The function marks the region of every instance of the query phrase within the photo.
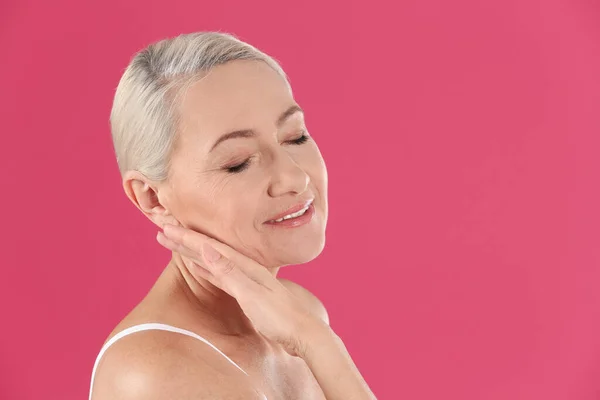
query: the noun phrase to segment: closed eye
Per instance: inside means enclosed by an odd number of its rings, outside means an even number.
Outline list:
[[[225,168],[226,171],[230,173],[238,173],[248,168],[250,161],[250,159],[248,159],[243,162],[239,164]]]
[[[250,166],[251,158],[249,158],[242,162],[242,163],[231,166],[224,168],[228,173],[239,173],[245,170]],[[293,145],[300,145],[306,143],[310,138],[305,132],[299,138],[292,140],[286,142]]]
[[[290,140],[288,143],[296,145],[299,145],[304,143],[308,141],[311,138],[305,133],[303,133],[298,139]]]

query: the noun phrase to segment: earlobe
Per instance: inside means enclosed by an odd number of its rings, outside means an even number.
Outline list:
[[[178,226],[182,226],[179,222],[169,211],[165,209],[161,206],[163,212],[155,215],[155,220],[154,222],[162,229],[164,229],[164,225],[167,224]]]
[[[177,226],[182,226],[177,219],[161,202],[157,194],[153,189],[149,189],[151,193],[152,200],[147,204],[148,210],[144,212],[148,217],[152,221],[163,230],[165,224],[169,224]]]
[[[153,222],[163,230],[165,224],[169,224],[177,226],[182,226],[175,216],[162,204],[160,199],[156,192],[152,189],[150,189],[152,193],[153,200],[149,203],[149,210],[145,213],[148,217]]]

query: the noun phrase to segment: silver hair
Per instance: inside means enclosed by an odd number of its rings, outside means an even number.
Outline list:
[[[169,170],[171,154],[175,145],[180,118],[176,111],[181,96],[187,86],[206,75],[213,67],[237,60],[250,60],[263,61],[281,75],[288,82],[288,78],[277,61],[249,44],[228,33],[212,32],[195,32],[161,40],[151,44],[134,55],[124,72],[117,87],[110,116],[110,124],[113,142],[119,168],[121,175],[130,170],[138,171],[151,180],[160,181],[167,179]]]

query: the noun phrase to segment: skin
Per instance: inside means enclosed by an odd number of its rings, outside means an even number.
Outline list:
[[[299,338],[291,338],[291,332],[303,326],[317,327],[315,320],[328,323],[326,310],[318,299],[305,289],[289,281],[276,278],[279,268],[286,265],[305,263],[317,257],[324,247],[327,216],[327,171],[319,150],[312,138],[301,144],[293,144],[307,131],[302,112],[294,112],[278,125],[277,120],[284,112],[297,104],[286,81],[264,63],[256,61],[235,61],[215,68],[188,89],[179,106],[181,121],[167,181],[153,182],[136,171],[130,171],[123,175],[123,187],[128,197],[139,210],[160,228],[168,224],[201,234],[195,240],[195,246],[208,238],[226,246],[230,258],[243,257],[243,265],[254,262],[278,285],[279,294],[286,298],[296,322],[287,324],[288,331],[265,335],[265,326],[257,327],[257,319],[249,317],[230,287],[199,266],[203,261],[199,247],[193,252],[164,241],[160,244],[172,249],[172,258],[148,294],[115,328],[109,337],[132,325],[148,322],[162,322],[193,331],[206,338],[243,368],[250,376],[245,375],[208,346],[193,338],[164,331],[145,331],[119,339],[105,354],[97,371],[93,399],[193,399],[216,398],[259,398],[255,392],[260,391],[270,399],[324,399],[325,395],[307,362],[297,352],[303,344]],[[264,223],[290,207],[312,198],[315,214],[309,224],[291,229],[272,228]],[[214,148],[214,143],[226,132],[252,128],[254,136],[223,141]],[[238,173],[230,173],[225,169],[239,164],[250,157],[248,168]]]
[[[301,297],[297,296],[277,279],[263,266],[226,245],[199,233],[188,229],[171,225],[165,225],[164,234],[159,232],[157,238],[161,244],[188,257],[197,264],[191,271],[196,276],[203,277],[235,298],[245,313],[259,332],[268,340],[279,345],[289,354],[302,359],[320,386],[326,399],[331,400],[371,400],[375,398],[350,356],[342,341],[325,322],[314,315]],[[310,392],[307,387],[303,393],[293,393],[295,398],[309,398]],[[283,398],[291,398],[292,393],[286,393]],[[237,396],[231,398],[247,398]]]

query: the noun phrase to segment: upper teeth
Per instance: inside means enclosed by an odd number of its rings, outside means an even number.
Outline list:
[[[279,219],[275,220],[275,222],[281,222],[281,221],[297,217],[303,215],[308,209],[310,205],[309,203],[306,207],[299,211],[291,214],[289,214]]]

